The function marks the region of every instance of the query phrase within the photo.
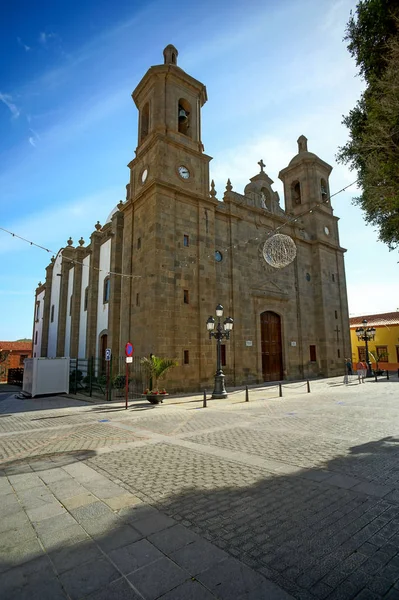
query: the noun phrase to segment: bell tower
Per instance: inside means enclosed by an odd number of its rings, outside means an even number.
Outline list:
[[[133,199],[140,193],[143,186],[153,181],[162,181],[205,196],[209,190],[209,164],[210,158],[203,153],[204,149],[201,139],[201,110],[207,99],[206,89],[203,84],[186,73],[177,65],[178,51],[173,45],[169,45],[163,50],[164,64],[153,66],[149,69],[133,92],[132,97],[139,112],[138,135],[138,144],[136,150],[136,157],[129,165],[131,172],[129,196]]]

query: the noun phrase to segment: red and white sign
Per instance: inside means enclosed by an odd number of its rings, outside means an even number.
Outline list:
[[[132,357],[134,353],[134,349],[133,345],[129,342],[125,345],[125,353],[126,357]]]

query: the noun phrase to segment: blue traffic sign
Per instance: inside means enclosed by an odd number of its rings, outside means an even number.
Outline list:
[[[109,348],[108,347],[105,351],[105,361],[110,361],[111,359],[111,349]]]

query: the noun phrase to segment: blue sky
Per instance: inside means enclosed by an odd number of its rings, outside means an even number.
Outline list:
[[[356,174],[335,163],[337,148],[345,143],[348,134],[340,121],[355,103],[363,86],[342,38],[354,0],[250,0],[206,0],[183,3],[116,0],[40,1],[13,0],[8,5],[0,23],[0,171],[1,208],[0,226],[57,252],[71,235],[76,244],[81,235],[87,242],[97,220],[104,223],[110,211],[124,195],[128,176],[127,163],[133,158],[137,142],[137,112],[130,94],[150,65],[163,63],[162,49],[172,42],[179,50],[178,65],[207,86],[208,102],[203,109],[202,137],[206,153],[214,157],[210,169],[221,198],[228,176],[239,193],[258,170],[257,161],[262,157],[276,190],[283,196],[278,173],[297,152],[297,136],[306,134],[310,149],[334,167],[329,183],[332,194],[356,179]],[[353,187],[333,199],[335,214],[340,217],[340,242],[348,251],[345,258],[350,314],[392,311],[399,308],[398,252],[388,252],[371,227],[366,225],[359,209],[350,203],[357,190]],[[0,339],[11,340],[31,335],[35,289],[51,256],[0,231]]]

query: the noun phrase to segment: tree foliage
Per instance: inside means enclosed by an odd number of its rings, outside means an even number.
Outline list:
[[[392,249],[399,246],[399,3],[395,0],[361,0],[356,7],[356,16],[351,15],[347,28],[345,40],[349,42],[347,47],[354,58],[367,85],[366,89],[355,106],[343,120],[349,131],[349,141],[339,151],[338,160],[357,170],[362,194],[354,200],[363,210],[367,221],[378,227],[380,239]]]
[[[151,355],[150,358],[145,357],[141,359],[141,363],[151,378],[155,380],[155,389],[157,386],[158,380],[162,377],[173,367],[178,366],[177,360],[171,359],[158,357],[154,355]]]

